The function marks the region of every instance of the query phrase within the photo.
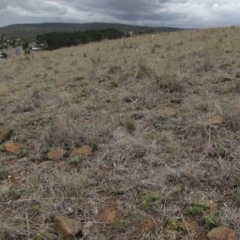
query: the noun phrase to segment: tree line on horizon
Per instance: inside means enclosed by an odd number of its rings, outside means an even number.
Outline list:
[[[109,29],[97,30],[90,30],[74,32],[68,33],[70,32],[58,32],[46,33],[41,35],[37,35],[36,37],[37,43],[38,45],[43,44],[45,45],[46,50],[51,50],[58,49],[64,47],[76,46],[80,44],[86,44],[90,42],[98,42],[107,39],[118,39],[124,37],[129,37],[130,33],[126,31],[123,31],[111,28],[107,28]]]

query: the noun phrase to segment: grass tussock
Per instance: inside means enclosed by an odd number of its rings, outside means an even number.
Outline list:
[[[60,49],[52,52],[38,51],[18,59],[8,59],[0,61],[0,194],[0,239],[60,239],[53,227],[55,217],[61,215],[77,220],[83,224],[91,222],[93,226],[83,239],[193,239],[197,236],[203,236],[216,226],[227,225],[240,235],[239,214],[238,207],[240,203],[239,177],[240,167],[239,159],[240,145],[239,77],[238,69],[240,65],[237,54],[240,49],[236,33],[240,27],[196,30],[136,36],[127,39],[98,42],[83,46]],[[48,152],[60,148],[65,153],[59,160],[48,160]],[[84,146],[85,151],[76,156],[70,156],[73,150]],[[13,134],[9,136],[2,134],[5,129],[11,129]],[[13,153],[13,147],[21,146],[21,150]]]
[[[75,122],[73,118],[72,117],[71,119],[69,115],[64,115],[56,118],[52,124],[46,129],[42,136],[42,145],[44,146],[61,147],[73,149],[73,148],[78,147],[82,145],[87,142],[85,137],[84,136],[82,131],[81,130],[81,125]]]

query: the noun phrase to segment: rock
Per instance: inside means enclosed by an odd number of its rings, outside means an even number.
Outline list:
[[[7,143],[4,145],[6,150],[7,151],[9,152],[17,155],[21,153],[21,150],[26,148],[26,147],[18,143],[14,143],[8,142],[10,143]]]
[[[213,229],[207,234],[206,239],[207,240],[238,240],[238,238],[237,233],[233,230],[225,226],[220,226],[218,227]]]
[[[60,240],[74,240],[76,235],[80,233],[82,229],[82,227],[81,223],[73,219],[68,218],[63,216],[59,216],[55,217],[55,229],[60,238]]]
[[[74,149],[70,155],[70,158],[72,158],[76,156],[88,156],[92,154],[92,148],[90,146],[86,145],[83,146],[79,148],[75,149]]]
[[[104,209],[99,212],[99,216],[103,219],[106,224],[109,224],[115,221],[117,217],[118,213],[117,211],[117,207],[115,206],[110,206]]]
[[[13,130],[12,129],[8,129],[4,131],[0,134],[0,143],[4,141],[5,141],[9,140],[13,132]]]
[[[223,123],[223,118],[220,116],[214,116],[212,117],[206,121],[205,120],[204,125],[218,125],[222,123]]]
[[[57,148],[59,149],[56,149],[52,151],[48,152],[47,157],[48,159],[53,160],[57,160],[63,158],[64,154],[68,151],[63,150],[65,149]]]

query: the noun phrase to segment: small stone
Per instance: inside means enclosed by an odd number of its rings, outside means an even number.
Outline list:
[[[18,143],[14,143],[8,142],[10,143],[7,143],[4,145],[6,150],[7,151],[14,154],[18,155],[21,151],[21,150],[26,148],[26,147]]]
[[[81,223],[73,219],[68,218],[63,216],[58,216],[56,217],[55,218],[55,229],[60,238],[60,240],[73,240],[75,239],[75,235],[79,234],[82,229],[82,227]]]
[[[47,157],[48,159],[53,160],[57,160],[63,158],[64,154],[68,151],[63,150],[65,149],[57,148],[59,149],[56,149],[52,151],[48,152]]]
[[[11,129],[8,129],[4,131],[0,134],[0,143],[4,141],[5,141],[9,140],[13,132]]]
[[[218,227],[213,229],[207,234],[206,239],[209,240],[238,240],[238,238],[237,233],[233,230],[225,226],[220,226]]]
[[[70,158],[72,158],[76,156],[88,156],[92,154],[92,148],[90,146],[86,145],[83,146],[79,148],[75,149],[74,149],[70,155]]]
[[[118,213],[117,211],[117,207],[113,205],[114,206],[110,206],[106,208],[99,212],[100,217],[103,219],[106,224],[109,224],[115,221],[117,217]]]
[[[218,125],[223,123],[223,118],[220,116],[214,116],[212,117],[206,121],[205,120],[204,125]]]

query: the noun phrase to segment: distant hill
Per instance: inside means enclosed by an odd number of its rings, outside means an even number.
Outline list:
[[[112,23],[86,23],[82,24],[72,23],[41,23],[39,24],[16,24],[7,26],[0,28],[0,35],[5,34],[3,35],[7,37],[22,38],[35,38],[35,36],[41,34],[51,32],[70,32],[90,30],[97,30],[109,28],[113,28],[121,30],[150,30],[152,29],[156,31],[173,31],[182,30],[178,28],[158,27],[139,26],[122,24]]]

